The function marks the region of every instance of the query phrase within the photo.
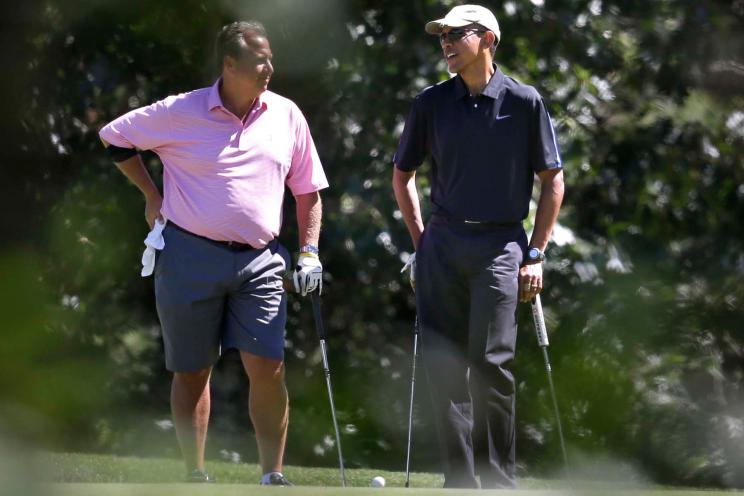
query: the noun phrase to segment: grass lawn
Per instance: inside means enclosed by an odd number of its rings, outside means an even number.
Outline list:
[[[328,496],[351,494],[359,496],[384,494],[388,496],[451,495],[470,495],[499,494],[539,496],[543,495],[610,494],[639,496],[657,494],[665,496],[711,496],[737,494],[731,491],[710,491],[612,484],[599,481],[569,481],[534,479],[519,479],[520,489],[516,491],[492,491],[448,490],[439,489],[443,479],[439,474],[413,473],[411,479],[411,488],[404,488],[404,473],[364,469],[350,469],[346,471],[348,485],[353,487],[341,488],[338,469],[286,466],[284,474],[298,486],[289,488],[259,487],[257,483],[260,473],[257,465],[232,463],[210,460],[207,469],[217,478],[218,484],[182,484],[183,468],[180,460],[153,458],[120,457],[100,455],[44,453],[37,457],[37,494],[68,496],[112,496],[125,495],[160,496],[173,494],[178,496],[205,495],[213,496],[289,494],[299,496],[311,495]],[[388,483],[386,488],[370,488],[369,481],[376,475],[382,475]]]
[[[46,475],[45,481],[50,482],[83,483],[180,483],[185,475],[182,461],[175,459],[123,457],[104,455],[58,453],[45,453],[38,457]],[[242,484],[255,485],[261,477],[259,465],[242,463],[238,464],[223,461],[207,460],[207,471],[215,477],[219,485],[226,484]],[[338,468],[312,468],[297,466],[286,466],[283,473],[295,484],[305,486],[340,486],[340,477]],[[405,476],[404,472],[387,472],[382,470],[360,469],[346,469],[347,485],[352,486],[368,487],[373,476],[382,475],[388,487],[404,487]],[[443,479],[440,475],[428,473],[413,473],[411,477],[411,485],[417,487],[441,487]]]

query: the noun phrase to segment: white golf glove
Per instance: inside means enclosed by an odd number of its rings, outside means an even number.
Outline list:
[[[409,278],[411,286],[415,293],[416,280],[415,282],[416,257],[416,253],[414,251],[409,257],[407,261],[403,267],[400,272],[403,273],[407,270],[409,270]]]
[[[303,296],[313,292],[317,289],[320,296],[322,289],[322,265],[317,255],[310,253],[300,253],[298,259],[296,267],[293,276],[294,287],[296,292]]]

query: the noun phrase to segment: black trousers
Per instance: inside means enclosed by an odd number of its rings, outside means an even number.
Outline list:
[[[515,381],[510,368],[515,352],[517,328],[516,315],[518,300],[518,272],[527,243],[526,234],[520,224],[500,227],[463,224],[434,217],[429,222],[417,247],[416,298],[421,335],[422,357],[430,388],[442,456],[445,487],[478,487],[477,474],[483,488],[515,488]]]

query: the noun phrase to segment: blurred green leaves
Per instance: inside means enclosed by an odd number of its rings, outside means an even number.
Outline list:
[[[11,439],[41,441],[56,446],[79,446],[78,437],[90,432],[89,419],[106,408],[107,396],[104,386],[108,367],[102,356],[93,348],[54,331],[53,324],[63,321],[62,307],[76,305],[75,301],[70,299],[57,303],[39,276],[41,269],[38,255],[31,250],[22,255],[5,255],[0,257],[0,272],[5,280],[13,283],[5,285],[0,293],[3,324],[3,344],[0,348],[0,417],[3,421],[2,435]]]

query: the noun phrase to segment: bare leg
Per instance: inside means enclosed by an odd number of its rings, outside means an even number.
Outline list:
[[[204,455],[207,431],[210,412],[210,396],[209,381],[211,373],[211,367],[196,372],[182,373],[174,373],[171,390],[171,408],[177,435],[188,473],[195,469],[204,470]]]
[[[288,425],[288,396],[284,380],[284,362],[257,356],[246,352],[241,352],[241,358],[246,372],[250,381],[249,406],[249,413],[255,429],[261,466],[264,474],[270,472],[281,472]]]

